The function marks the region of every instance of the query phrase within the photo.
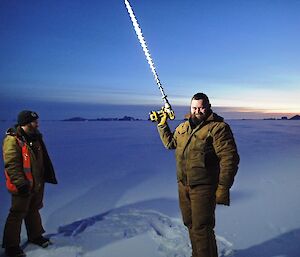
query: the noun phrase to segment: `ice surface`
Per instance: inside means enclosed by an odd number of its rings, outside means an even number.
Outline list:
[[[47,249],[38,249],[30,244],[26,246],[25,251],[29,257],[42,256],[73,256],[94,257],[141,256],[146,257],[173,256],[190,257],[190,247],[187,232],[182,223],[178,204],[175,171],[174,151],[168,151],[162,146],[154,124],[147,121],[125,122],[77,122],[41,121],[40,127],[56,170],[59,182],[57,186],[47,185],[45,197],[45,206],[42,210],[43,221],[47,232],[52,238],[54,245]],[[231,192],[231,207],[218,206],[216,212],[216,232],[220,256],[249,257],[300,257],[300,203],[298,198],[300,182],[299,166],[300,154],[300,121],[233,120],[229,121],[235,136],[241,158],[240,169]],[[2,236],[5,219],[9,209],[10,199],[5,188],[4,177],[2,171],[0,186],[0,238]],[[7,122],[0,122],[1,135],[11,125]],[[26,242],[26,231],[22,230],[22,242]],[[173,121],[170,127],[175,128],[179,121]]]

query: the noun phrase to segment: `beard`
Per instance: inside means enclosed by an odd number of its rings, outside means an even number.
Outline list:
[[[191,119],[194,124],[197,125],[204,121],[205,117],[205,114],[192,114],[191,112]]]
[[[194,126],[197,126],[207,119],[212,112],[211,110],[207,110],[205,113],[193,114],[191,112],[191,114],[190,118]]]
[[[30,135],[34,135],[38,134],[38,128],[36,127],[31,126],[33,125],[29,125],[27,131],[28,134]]]
[[[38,128],[33,127],[31,126],[27,126],[26,131],[21,127],[18,128],[20,128],[20,132],[23,137],[24,135],[25,140],[28,142],[32,142],[40,139],[41,138],[41,134],[39,132]]]

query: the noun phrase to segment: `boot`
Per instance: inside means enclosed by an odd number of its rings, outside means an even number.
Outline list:
[[[5,253],[7,257],[26,257],[26,255],[23,251],[19,246],[15,246],[17,247],[11,247],[5,248]]]
[[[39,237],[28,241],[31,243],[39,246],[43,248],[47,248],[48,246],[52,244],[52,242],[50,241],[51,240],[42,236]]]

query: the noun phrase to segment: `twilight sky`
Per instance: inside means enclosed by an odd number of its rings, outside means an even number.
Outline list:
[[[201,91],[209,95],[213,106],[224,107],[228,110],[248,112],[287,113],[300,113],[300,0],[184,0],[130,0],[131,4],[141,27],[159,75],[172,105],[188,105],[191,97],[195,93]],[[123,0],[58,0],[32,1],[0,0],[0,119],[16,114],[16,109],[46,105],[45,109],[63,109],[64,104],[95,105],[99,104],[120,105],[158,105],[162,103],[159,92],[134,31]]]

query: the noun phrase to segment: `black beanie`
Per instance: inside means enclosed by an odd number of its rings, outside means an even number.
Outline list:
[[[39,117],[37,113],[33,111],[25,110],[23,111],[21,111],[18,115],[17,121],[18,125],[23,126],[32,122],[38,119]]]

